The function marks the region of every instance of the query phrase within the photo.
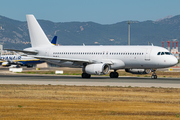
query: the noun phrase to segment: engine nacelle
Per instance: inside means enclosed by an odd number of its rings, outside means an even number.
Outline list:
[[[8,62],[4,62],[3,61],[2,66],[10,66],[10,63]]]
[[[110,69],[110,66],[107,64],[102,64],[104,63],[100,64],[88,64],[85,68],[85,72],[89,74],[99,75],[108,74]]]
[[[125,71],[133,74],[149,74],[151,71],[151,69],[125,69]]]

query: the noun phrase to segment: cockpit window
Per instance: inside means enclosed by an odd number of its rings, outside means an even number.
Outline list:
[[[166,53],[162,52],[161,51],[161,55],[164,55]]]
[[[158,52],[157,55],[172,55],[172,53],[168,52]]]
[[[169,52],[165,52],[166,55],[173,55]]]

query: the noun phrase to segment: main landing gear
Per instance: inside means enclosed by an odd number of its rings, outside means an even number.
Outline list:
[[[91,75],[86,73],[82,73],[81,77],[82,75],[82,78],[90,78],[91,76]]]
[[[113,73],[112,71],[110,74],[110,78],[118,78],[119,75],[118,72],[117,73],[115,69]]]
[[[153,73],[151,77],[153,79],[157,79],[157,76],[155,72],[157,70],[152,70]]]
[[[91,78],[91,74],[87,74],[85,70],[85,68],[87,64],[85,63],[84,62],[82,70],[83,72],[81,76],[83,77],[81,78]]]

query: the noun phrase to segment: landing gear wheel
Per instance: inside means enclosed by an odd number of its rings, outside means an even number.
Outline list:
[[[91,76],[91,75],[86,73],[82,73],[81,77],[82,75],[82,78],[90,78]]]
[[[32,65],[27,65],[27,68],[32,68],[34,66]]]
[[[113,73],[115,74],[115,78],[118,78],[119,74],[117,72]]]
[[[110,78],[118,78],[119,74],[116,72],[111,72],[110,74]]]
[[[151,71],[153,72],[152,76],[150,77],[153,79],[157,79],[157,76],[155,72],[156,70]]]
[[[152,75],[151,78],[153,79],[157,79],[157,75]]]

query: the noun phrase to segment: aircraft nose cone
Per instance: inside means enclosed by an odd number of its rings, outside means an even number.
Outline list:
[[[171,61],[173,61],[171,63],[173,64],[171,65],[176,65],[178,63],[178,59],[174,57]]]

